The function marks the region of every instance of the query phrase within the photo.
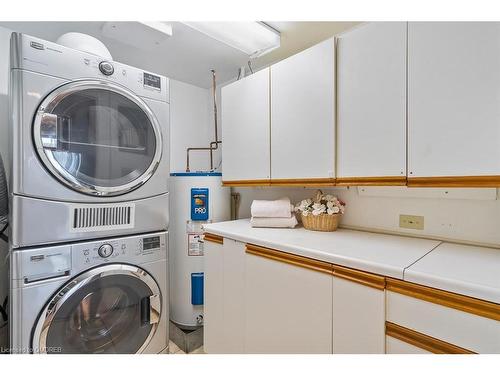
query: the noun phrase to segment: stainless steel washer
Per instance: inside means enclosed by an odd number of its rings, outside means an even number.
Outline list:
[[[14,248],[36,245],[163,230],[168,227],[169,123],[169,82],[167,78],[113,61],[106,61],[96,56],[15,32],[11,39],[11,90],[12,116],[10,133],[5,128],[0,136],[10,136],[12,148],[9,154],[11,172],[10,187],[12,200],[11,221],[11,243]]]
[[[167,238],[166,231],[152,234],[57,246],[12,251],[11,316],[16,317],[11,324],[11,353],[158,353],[168,351],[168,293]]]

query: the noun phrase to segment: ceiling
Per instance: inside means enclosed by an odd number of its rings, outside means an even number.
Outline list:
[[[247,64],[248,57],[243,53],[209,37],[179,22],[168,22],[172,27],[174,36],[152,43],[146,40],[142,43],[132,45],[104,35],[103,30],[104,22],[0,22],[0,26],[39,37],[46,40],[55,41],[61,35],[69,31],[86,33],[100,39],[110,51],[114,60],[167,76],[174,79],[202,87],[209,87],[211,83],[210,69],[216,69],[218,82],[226,82],[236,77],[238,68]],[[256,70],[287,57],[334,35],[356,26],[359,22],[266,22],[281,32],[281,47],[255,60],[252,63]],[[137,24],[132,22],[124,22],[119,26],[122,30],[130,27],[131,31]]]

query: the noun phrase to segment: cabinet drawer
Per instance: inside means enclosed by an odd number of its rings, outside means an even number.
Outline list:
[[[387,295],[387,321],[431,337],[477,353],[500,353],[500,321],[477,315],[446,306],[438,303],[434,303],[388,290]]]
[[[428,353],[443,354],[474,354],[474,352],[441,340],[390,322],[386,322],[386,336],[399,341],[396,346],[400,350],[411,350],[416,351],[416,347]],[[391,348],[386,348],[386,351],[395,350],[394,346]],[[407,344],[406,347],[401,342]]]

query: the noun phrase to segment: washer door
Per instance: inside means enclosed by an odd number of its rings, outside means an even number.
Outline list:
[[[34,118],[33,133],[34,142],[39,156],[46,168],[62,183],[81,193],[98,196],[110,196],[124,194],[142,185],[152,176],[161,159],[162,143],[161,131],[157,119],[144,101],[123,87],[109,82],[85,80],[72,82],[61,86],[48,95],[41,104]]]
[[[78,276],[61,288],[49,302],[41,313],[33,332],[32,348],[34,353],[79,353],[141,353],[149,343],[156,331],[161,315],[161,295],[158,285],[150,275],[141,268],[122,264],[113,264],[95,268]]]

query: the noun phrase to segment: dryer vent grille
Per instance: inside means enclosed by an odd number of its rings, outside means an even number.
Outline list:
[[[72,214],[71,231],[76,232],[101,231],[118,229],[133,228],[134,224],[135,204],[104,204],[102,205],[76,205],[71,207]]]

